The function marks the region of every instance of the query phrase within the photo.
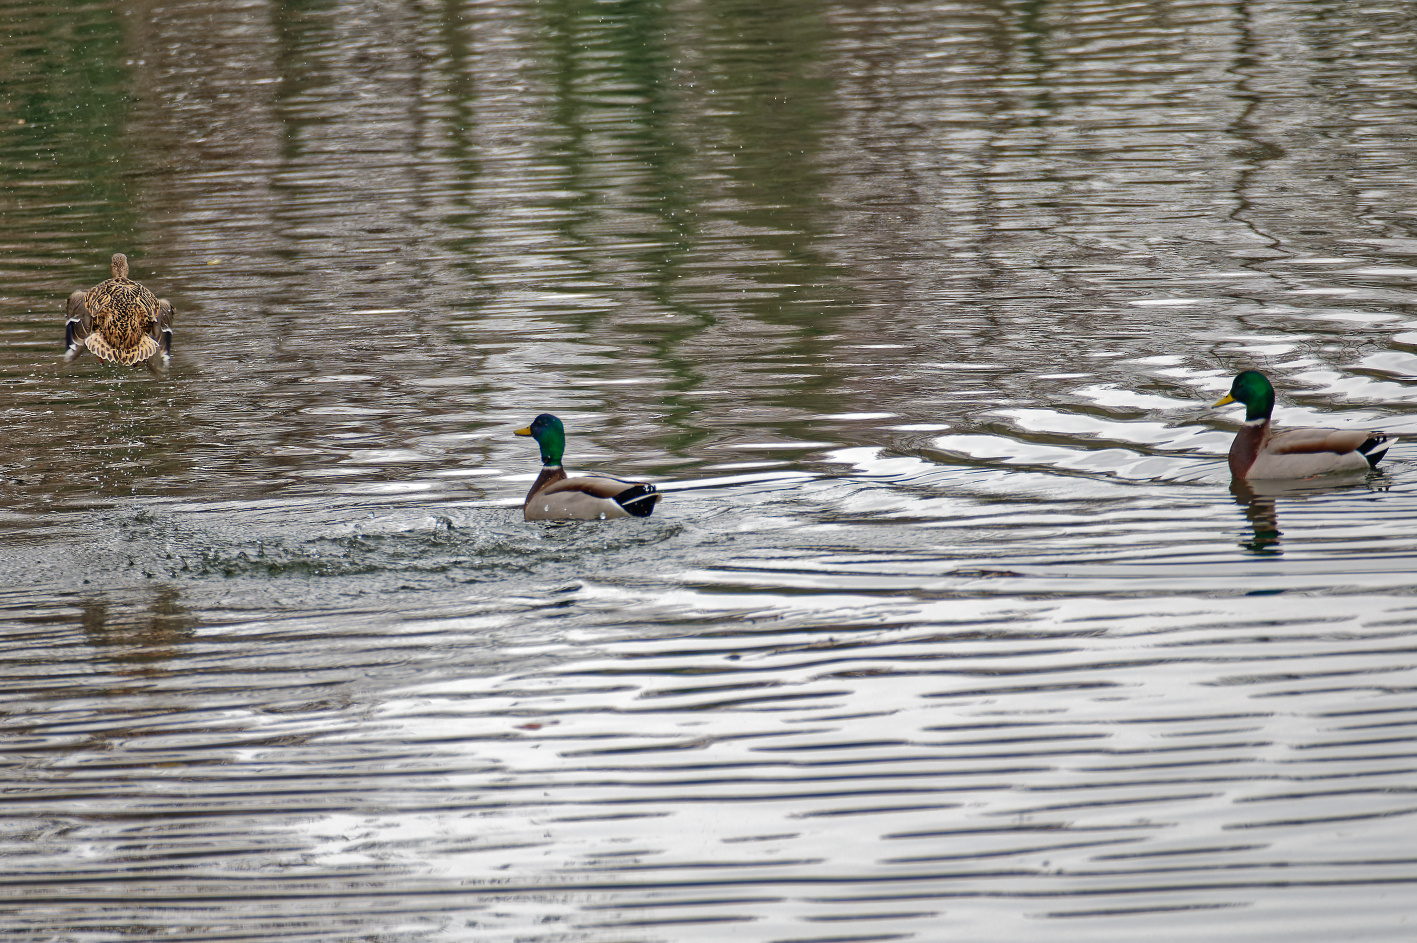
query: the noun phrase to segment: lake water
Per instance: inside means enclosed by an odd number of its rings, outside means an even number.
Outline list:
[[[1417,445],[1399,441],[1376,476],[1233,490],[1223,457],[1242,411],[1207,408],[1249,366],[1275,377],[1281,424],[1373,425],[1417,441],[1417,10],[1375,0],[822,2],[297,0],[4,3],[0,14],[0,936],[25,941],[762,941],[1411,941],[1417,926]],[[171,375],[61,360],[63,298],[104,278],[114,250],[179,313]],[[569,466],[655,480],[667,496],[649,521],[525,524],[519,504],[539,465],[534,444],[511,433],[543,411],[566,421]]]

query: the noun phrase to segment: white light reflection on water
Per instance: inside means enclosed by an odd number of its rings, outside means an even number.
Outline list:
[[[1231,939],[1408,940],[1413,913],[1414,461],[1402,442],[1374,478],[1231,489],[1223,459],[1238,416],[1208,409],[1238,369],[1259,365],[1277,378],[1280,422],[1413,428],[1412,24],[1400,8],[1364,2],[883,6],[254,3],[110,5],[9,4],[0,47],[9,96],[0,107],[0,417],[0,863],[0,927],[14,940],[527,940]],[[174,369],[166,380],[58,359],[61,299],[96,280],[119,248],[181,311]],[[549,409],[568,422],[570,464],[656,480],[667,498],[651,520],[600,526],[526,525],[516,510],[538,458],[511,430]]]
[[[1030,514],[990,492],[1013,473],[950,470],[911,458],[854,456],[863,475],[753,483],[756,506],[725,511],[733,486],[676,495],[683,520],[639,528],[524,525],[495,510],[446,507],[450,528],[390,505],[359,524],[303,534],[309,572],[290,543],[270,548],[252,526],[286,524],[289,514],[254,513],[224,554],[225,586],[189,576],[159,602],[86,603],[80,639],[63,610],[26,617],[39,630],[10,636],[6,688],[30,694],[12,751],[69,760],[32,765],[14,799],[35,823],[66,809],[68,832],[12,831],[6,852],[31,895],[19,926],[85,926],[84,912],[141,892],[135,916],[206,902],[249,934],[294,921],[317,935],[396,921],[418,936],[569,934],[602,939],[635,931],[711,940],[728,921],[764,940],[821,926],[870,925],[869,934],[933,936],[944,922],[964,934],[1026,935],[1044,918],[1066,939],[1141,932],[1160,913],[1184,911],[1186,935],[1223,932],[1209,914],[1243,909],[1263,926],[1285,907],[1330,907],[1308,916],[1330,932],[1357,887],[1405,884],[1411,863],[1389,834],[1409,814],[1416,609],[1407,593],[1412,528],[1373,516],[1344,529],[1355,502],[1383,501],[1392,493],[1330,489],[1282,501],[1283,556],[1247,555],[1243,509],[1208,486],[1170,491],[1172,533],[1157,525],[1165,510],[1135,485],[1080,479],[1075,493],[1038,494]],[[190,505],[126,524],[128,547],[233,541]],[[38,650],[64,654],[70,677],[47,671],[42,689],[14,657]],[[315,585],[334,610],[294,618],[281,612]],[[388,615],[388,592],[450,610]],[[1406,909],[1373,910],[1368,927],[1396,926]],[[939,513],[901,488],[940,493]],[[1337,573],[1331,560],[1362,548],[1361,560]],[[274,607],[253,620],[240,599]]]

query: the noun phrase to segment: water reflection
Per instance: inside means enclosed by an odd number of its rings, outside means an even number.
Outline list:
[[[1416,21],[1399,7],[1365,2],[944,4],[447,2],[135,0],[122,4],[8,3],[0,39],[0,333],[0,683],[10,776],[0,827],[5,928],[44,939],[173,934],[198,939],[722,939],[917,938],[1142,939],[1164,918],[1174,939],[1406,938],[1414,816],[1400,784],[1410,772],[1417,504],[1401,442],[1388,459],[1392,485],[1227,489],[1228,426],[1204,410],[1245,366],[1281,371],[1296,387],[1278,422],[1417,429],[1417,240],[1412,227]],[[159,384],[85,364],[56,369],[61,300],[121,248],[188,314],[171,376]],[[515,511],[536,468],[509,431],[544,410],[576,429],[577,467],[657,480],[675,499],[643,526],[539,528]]]
[[[1230,490],[1236,501],[1243,508],[1253,532],[1250,538],[1241,542],[1240,546],[1257,555],[1279,555],[1283,552],[1279,542],[1283,532],[1279,530],[1275,498],[1271,495],[1257,495],[1246,482],[1238,479],[1233,481]]]
[[[1327,495],[1340,496],[1347,492],[1386,493],[1392,488],[1392,478],[1384,472],[1372,472],[1367,474],[1331,475],[1299,480],[1248,481],[1233,479],[1229,490],[1236,503],[1244,509],[1253,534],[1239,545],[1258,556],[1280,556],[1283,552],[1279,519],[1280,500],[1287,500],[1291,505]],[[1326,527],[1339,529],[1345,525],[1345,519],[1359,515],[1380,516],[1382,512],[1370,504],[1342,505]]]
[[[180,645],[191,639],[199,619],[181,603],[181,592],[175,587],[159,586],[146,598],[119,599],[108,595],[85,598],[80,604],[80,623],[91,645],[104,651],[106,657],[122,664],[121,673],[153,675],[168,671],[163,666],[178,657]]]

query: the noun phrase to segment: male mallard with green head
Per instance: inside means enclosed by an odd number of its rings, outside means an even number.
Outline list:
[[[71,362],[87,349],[103,360],[128,365],[144,362],[154,372],[164,372],[169,365],[174,311],[168,300],[158,298],[146,287],[130,279],[128,262],[124,253],[115,253],[111,260],[111,278],[86,291],[80,290],[71,294],[66,304],[65,361]]]
[[[1266,377],[1258,371],[1246,370],[1234,379],[1230,393],[1215,403],[1215,407],[1237,402],[1246,406],[1246,418],[1229,451],[1229,467],[1235,479],[1296,479],[1336,472],[1365,472],[1375,467],[1387,450],[1388,437],[1380,432],[1367,430],[1351,431],[1322,428],[1300,428],[1274,433],[1270,427],[1275,398],[1273,387]]]
[[[527,427],[515,431],[516,436],[532,436],[540,447],[543,468],[524,501],[525,520],[592,520],[626,517],[649,517],[661,496],[653,484],[633,482],[606,476],[590,476],[568,477],[561,464],[565,446],[565,433],[562,421],[550,414],[541,414]]]

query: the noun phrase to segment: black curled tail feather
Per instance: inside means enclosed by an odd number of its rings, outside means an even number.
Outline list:
[[[1378,432],[1374,432],[1357,449],[1366,459],[1371,467],[1376,467],[1378,463],[1385,455],[1388,450],[1388,435]]]
[[[638,517],[647,517],[651,515],[655,505],[661,496],[653,484],[638,484],[621,492],[615,496],[615,500],[628,514]]]

